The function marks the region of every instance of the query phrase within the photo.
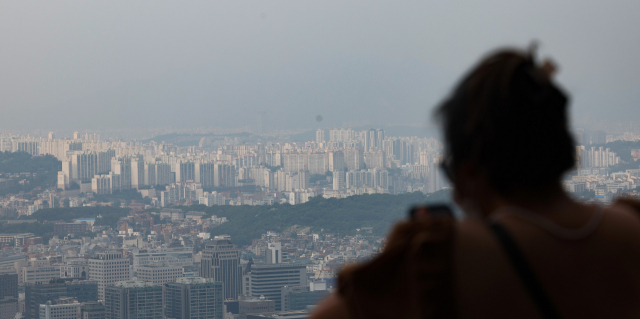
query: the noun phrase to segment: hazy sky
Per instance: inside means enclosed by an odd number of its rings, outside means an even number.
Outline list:
[[[259,112],[265,112],[265,128],[270,129],[341,126],[345,122],[424,125],[433,106],[443,98],[453,84],[483,54],[500,45],[527,46],[532,39],[541,40],[541,56],[552,56],[561,66],[558,79],[572,95],[573,113],[590,114],[591,118],[639,120],[640,64],[637,58],[640,46],[640,1],[514,1],[226,1],[206,1],[0,1],[0,127],[4,129],[76,129],[174,126],[179,127],[201,126],[234,127],[256,124]],[[323,115],[324,122],[316,123],[316,115]]]

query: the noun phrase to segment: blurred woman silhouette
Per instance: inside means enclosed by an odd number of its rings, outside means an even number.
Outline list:
[[[468,216],[462,220],[422,213],[416,219],[396,225],[383,252],[369,263],[345,267],[340,275],[338,291],[319,305],[312,318],[640,318],[640,219],[637,202],[623,199],[608,207],[578,202],[567,195],[561,185],[561,176],[576,164],[575,148],[567,123],[567,96],[553,81],[554,65],[548,61],[538,65],[532,53],[515,49],[502,49],[487,56],[467,74],[437,110],[436,115],[442,122],[446,144],[442,167],[454,184],[454,199]]]

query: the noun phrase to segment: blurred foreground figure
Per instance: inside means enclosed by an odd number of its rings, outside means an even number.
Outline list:
[[[633,318],[640,318],[640,219],[637,202],[623,199],[608,207],[577,202],[568,196],[561,186],[561,175],[575,165],[574,144],[567,126],[567,97],[553,82],[551,77],[556,68],[550,62],[537,65],[531,53],[514,50],[501,50],[485,58],[467,75],[438,109],[436,115],[442,121],[446,143],[446,154],[442,166],[455,186],[454,199],[468,216],[462,222],[443,215],[416,214],[416,219],[396,225],[382,254],[366,264],[346,267],[340,274],[338,292],[325,300],[311,318]]]

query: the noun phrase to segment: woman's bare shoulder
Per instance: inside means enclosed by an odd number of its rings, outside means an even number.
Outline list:
[[[623,199],[615,202],[611,205],[604,208],[605,212],[603,223],[605,235],[611,240],[620,243],[624,244],[635,251],[640,252],[640,202]]]
[[[322,301],[314,311],[310,317],[310,319],[348,319],[349,317],[347,308],[346,303],[338,294],[335,293],[330,295]]]

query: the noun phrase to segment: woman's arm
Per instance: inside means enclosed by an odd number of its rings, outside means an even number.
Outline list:
[[[348,312],[345,302],[335,293],[330,295],[320,303],[316,309],[309,318],[311,319],[349,319]]]

